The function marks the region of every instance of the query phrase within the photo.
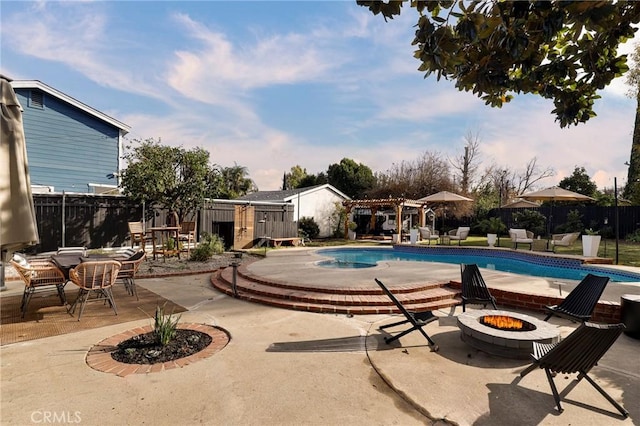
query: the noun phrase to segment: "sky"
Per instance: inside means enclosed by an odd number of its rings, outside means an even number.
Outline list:
[[[260,190],[280,190],[283,174],[298,164],[310,174],[325,173],[329,165],[348,157],[381,173],[404,161],[415,161],[427,150],[452,159],[462,154],[469,133],[479,137],[481,168],[493,165],[521,172],[534,156],[539,166],[553,168],[555,175],[538,183],[537,189],[556,185],[577,167],[584,167],[600,189],[612,188],[615,176],[620,189],[626,181],[635,116],[635,101],[625,96],[628,88],[621,77],[604,90],[595,105],[596,116],[587,123],[563,129],[554,121],[552,100],[521,94],[500,109],[492,108],[471,93],[457,91],[452,81],[424,78],[411,46],[418,12],[405,6],[400,17],[387,22],[352,1],[99,1],[37,2],[3,0],[0,4],[0,72],[16,80],[38,80],[132,127],[127,140],[158,138],[163,144],[191,149],[199,146],[209,151],[212,163],[223,167],[244,166]],[[633,39],[619,50],[623,53],[631,52]]]

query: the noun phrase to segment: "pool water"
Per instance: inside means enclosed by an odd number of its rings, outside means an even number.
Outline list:
[[[491,269],[504,272],[535,276],[580,281],[589,273],[608,276],[612,282],[640,282],[640,274],[635,273],[585,265],[578,260],[531,255],[522,252],[494,251],[475,249],[457,249],[451,248],[437,249],[408,248],[339,248],[318,250],[319,254],[333,259],[319,262],[320,266],[332,268],[353,268],[374,267],[380,261],[410,261],[431,262],[455,264],[476,264],[481,268]]]

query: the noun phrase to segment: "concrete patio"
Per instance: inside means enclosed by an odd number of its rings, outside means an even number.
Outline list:
[[[411,333],[393,345],[385,345],[379,326],[398,318],[387,314],[354,316],[293,311],[244,302],[222,294],[212,288],[209,274],[178,277],[139,279],[137,284],[187,308],[181,321],[215,325],[230,332],[231,342],[217,354],[185,367],[161,372],[120,377],[91,369],[84,363],[88,349],[105,338],[150,322],[142,320],[3,346],[1,350],[1,424],[46,423],[45,418],[84,424],[231,424],[235,425],[364,424],[474,424],[567,425],[635,424],[640,421],[640,341],[623,334],[590,375],[631,413],[626,420],[584,380],[575,385],[575,375],[558,375],[556,380],[563,399],[564,413],[558,413],[544,372],[535,371],[519,381],[519,373],[529,363],[490,356],[473,349],[461,341],[455,319],[448,310],[435,312],[441,318],[425,328],[441,349],[433,353],[419,333]],[[255,263],[255,273],[295,279],[321,279],[325,272],[305,267],[304,278],[284,252]],[[380,269],[389,281],[407,279],[432,271],[412,269],[390,262]],[[505,286],[523,285],[520,278],[492,274],[484,279]],[[565,337],[576,325],[560,319],[551,320]],[[20,282],[9,282],[7,294],[22,292]],[[610,288],[611,299],[634,288]],[[460,273],[455,264],[451,272],[439,266],[438,274]],[[355,274],[342,274],[344,282],[352,282]],[[546,282],[547,291],[559,291]],[[527,313],[541,319],[540,313]]]

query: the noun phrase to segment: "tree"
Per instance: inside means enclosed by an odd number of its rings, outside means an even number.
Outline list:
[[[362,198],[367,191],[374,187],[376,180],[370,168],[365,165],[356,163],[353,159],[343,158],[339,164],[331,164],[327,171],[328,182],[335,187],[347,195],[352,198]]]
[[[209,170],[209,153],[201,148],[195,148],[189,151],[181,148],[160,145],[160,139],[156,140],[152,138],[144,140],[134,140],[135,147],[127,146],[128,151],[123,157],[128,164],[122,175],[121,184],[124,194],[139,202],[145,202],[149,204],[157,204],[177,213],[180,221],[186,216],[194,212],[203,202]]]
[[[450,161],[455,169],[459,172],[460,189],[463,194],[469,194],[470,190],[478,168],[478,164],[480,153],[480,137],[479,132],[475,134],[469,130],[465,137],[466,144],[464,148],[464,154]]]
[[[307,171],[297,164],[296,166],[291,167],[290,172],[284,174],[283,190],[288,190],[292,189],[299,188],[300,183],[307,177]]]
[[[411,1],[411,7],[415,7],[419,14],[413,45],[418,46],[414,55],[421,63],[418,69],[426,75],[436,74],[437,78],[452,79],[459,90],[471,91],[492,107],[499,107],[513,99],[511,93],[531,93],[554,101],[553,112],[562,127],[587,121],[596,114],[593,109],[594,101],[599,98],[597,92],[628,70],[625,55],[618,55],[617,50],[619,44],[633,37],[636,30],[633,25],[640,21],[640,1],[501,1],[495,0],[467,1],[440,0],[436,1]],[[381,14],[385,20],[400,14],[403,1],[356,0],[359,5],[367,7],[375,15]]]
[[[418,199],[442,190],[457,191],[450,176],[450,166],[440,153],[425,151],[420,157],[412,161],[403,161],[398,164],[392,164],[391,168],[385,172],[376,175],[376,186],[368,192],[369,198],[385,198],[392,197],[397,198]]]
[[[246,167],[235,164],[233,167],[224,167],[220,168],[220,175],[222,186],[220,190],[220,198],[229,199],[235,199],[249,193],[257,191],[258,189],[253,180],[247,177],[248,173],[248,169]]]
[[[319,185],[323,185],[328,183],[328,178],[324,172],[321,172],[316,175],[310,174],[312,175],[307,175],[300,180],[296,188],[302,188]]]
[[[628,163],[628,168],[627,181],[622,196],[635,205],[640,205],[640,43],[636,43],[632,58],[634,61],[634,65],[627,75],[627,84],[631,87],[628,93],[629,97],[636,98],[636,109],[635,122],[631,148],[630,159]]]
[[[591,180],[584,167],[580,167],[576,166],[571,176],[566,177],[559,182],[559,187],[591,197],[595,197],[597,194],[597,184]]]

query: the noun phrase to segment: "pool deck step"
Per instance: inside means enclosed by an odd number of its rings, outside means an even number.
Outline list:
[[[388,297],[378,288],[355,288],[330,291],[325,288],[311,286],[289,285],[277,282],[271,283],[263,279],[255,280],[245,272],[238,271],[236,278],[236,293],[238,298],[249,301],[283,308],[323,313],[366,314],[384,314],[399,313],[398,309]],[[410,311],[419,312],[448,308],[460,304],[459,291],[445,286],[449,283],[425,283],[409,286],[405,286],[394,292],[403,305]],[[233,268],[225,268],[212,275],[211,284],[217,289],[233,297],[234,293],[232,286],[233,278]]]

